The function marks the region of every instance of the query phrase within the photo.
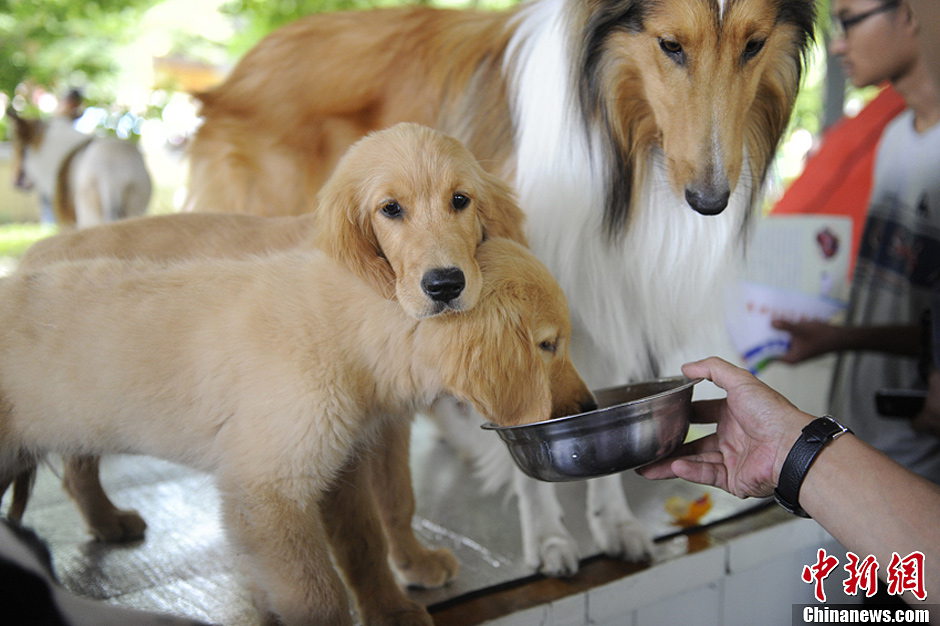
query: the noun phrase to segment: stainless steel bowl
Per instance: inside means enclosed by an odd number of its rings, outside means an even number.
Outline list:
[[[507,446],[516,464],[528,475],[539,480],[555,482],[579,480],[610,474],[642,466],[665,457],[682,444],[689,427],[693,386],[702,380],[673,377],[599,390],[594,392],[599,408],[593,411],[524,425],[503,427],[487,422],[482,428],[495,431]]]

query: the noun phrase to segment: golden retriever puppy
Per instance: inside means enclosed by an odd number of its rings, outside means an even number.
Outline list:
[[[235,258],[289,249],[319,247],[367,280],[380,294],[397,299],[406,312],[416,318],[447,310],[472,308],[479,291],[479,272],[473,255],[482,237],[506,237],[524,243],[522,214],[506,184],[486,172],[459,141],[426,127],[405,122],[367,136],[352,147],[319,195],[317,215],[271,218],[232,214],[179,214],[141,218],[54,236],[32,245],[20,262],[19,271],[28,271],[66,260],[106,257],[176,262],[199,257]],[[383,487],[377,490],[393,562],[403,582],[411,586],[438,587],[455,578],[459,565],[448,549],[427,550],[415,536],[411,524],[415,507],[408,462],[410,423],[401,421],[388,424],[373,481]],[[120,509],[112,503],[99,482],[97,456],[73,456],[65,460],[64,483],[95,537],[109,542],[141,538],[147,525],[136,511]],[[32,472],[18,478],[9,515],[18,520],[23,516]],[[452,299],[448,291],[455,292],[462,276],[465,288]],[[0,483],[0,495],[8,486]]]
[[[2,279],[0,292],[0,478],[7,479],[46,453],[89,455],[123,452],[159,456],[212,474],[221,492],[225,528],[237,553],[242,554],[258,609],[288,624],[351,624],[345,589],[331,562],[329,546],[357,598],[363,623],[431,624],[430,616],[399,589],[387,563],[385,540],[362,468],[383,422],[423,409],[444,393],[467,402],[496,423],[519,424],[577,412],[593,405],[592,396],[569,360],[570,323],[564,296],[547,269],[523,247],[506,239],[489,239],[476,251],[482,278],[478,304],[469,311],[415,319],[322,251],[292,252],[242,260],[197,260],[164,266],[110,259],[66,262]]]
[[[390,298],[395,297],[410,315],[418,318],[450,310],[471,309],[479,292],[479,274],[474,257],[477,244],[485,237],[507,237],[525,244],[523,215],[507,185],[484,169],[460,141],[425,126],[403,122],[362,138],[346,152],[332,175],[317,197],[317,214],[265,220],[253,216],[233,214],[179,214],[139,218],[51,237],[34,244],[21,260],[20,268],[34,268],[67,259],[109,257],[173,261],[201,256],[222,257],[244,256],[302,245],[320,247]]]

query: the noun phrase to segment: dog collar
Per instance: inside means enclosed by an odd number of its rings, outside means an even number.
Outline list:
[[[826,445],[846,432],[851,433],[850,429],[842,425],[829,415],[816,418],[803,428],[799,437],[789,452],[781,469],[777,487],[774,492],[774,498],[779,505],[792,514],[806,518],[810,517],[799,504],[799,492],[808,471],[818,455]]]

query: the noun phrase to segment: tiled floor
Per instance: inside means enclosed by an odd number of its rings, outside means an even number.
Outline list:
[[[119,506],[137,509],[149,523],[146,540],[132,545],[107,545],[91,541],[75,509],[59,486],[54,462],[41,470],[36,492],[24,520],[50,544],[59,578],[71,590],[119,605],[164,612],[232,626],[254,623],[254,611],[234,572],[234,564],[218,521],[218,498],[210,477],[150,457],[108,457],[103,465],[103,482]],[[419,508],[414,528],[426,543],[451,548],[462,563],[459,579],[444,589],[414,592],[414,598],[431,607],[459,606],[464,599],[502,585],[519,587],[519,581],[533,582],[532,572],[523,564],[515,502],[504,494],[482,495],[467,466],[438,438],[431,424],[419,419],[413,431],[413,473]],[[659,538],[676,531],[662,505],[668,496],[696,497],[707,490],[677,481],[650,483],[627,472],[623,478],[634,510]],[[569,483],[559,487],[570,530],[577,537],[584,557],[596,555],[583,513],[584,483]],[[703,521],[710,522],[729,517],[756,504],[751,501],[743,501],[710,489],[715,506]],[[617,563],[605,575],[621,576],[630,572],[632,566]],[[590,571],[583,576],[556,585],[590,584]],[[662,559],[677,548],[669,542],[659,544]]]

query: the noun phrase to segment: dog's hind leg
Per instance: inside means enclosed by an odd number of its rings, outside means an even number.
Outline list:
[[[111,501],[102,487],[99,477],[99,456],[74,456],[65,458],[63,481],[64,486],[77,505],[90,530],[97,540],[108,542],[118,542],[143,539],[146,523],[136,511],[119,509]]]
[[[368,625],[387,626],[428,626],[434,623],[425,608],[412,600],[398,586],[388,562],[388,550],[370,483],[369,459],[360,456],[349,463],[324,499],[321,508],[323,520],[329,534],[334,555],[357,599],[361,622]],[[371,451],[362,454],[375,454]]]
[[[234,468],[233,474],[219,476],[218,485],[222,498],[223,523],[246,586],[264,623],[285,626],[353,626],[353,621],[346,589],[331,560],[327,533],[322,522],[320,510],[320,492],[308,477],[246,476],[237,475],[242,468]]]
[[[411,425],[409,421],[402,419],[390,421],[386,424],[369,462],[372,482],[380,516],[388,539],[390,559],[401,580],[410,587],[435,588],[445,585],[456,577],[459,568],[458,561],[448,549],[430,549],[424,546],[415,535],[412,524],[415,512],[415,503],[409,459]]]
[[[23,516],[36,478],[37,469],[34,464],[33,466],[17,475],[12,482],[13,488],[13,493],[11,505],[8,514],[8,518],[17,523],[21,522]],[[0,493],[6,490],[9,485],[5,485]]]
[[[630,561],[640,561],[652,555],[653,544],[648,530],[634,515],[627,502],[619,473],[588,481],[587,491],[588,520],[594,541],[603,552],[609,556],[620,557]]]
[[[20,524],[30,497],[37,473],[38,458],[32,455],[21,452],[13,456],[12,463],[3,463],[4,470],[0,475],[4,476],[0,482],[0,503],[8,489],[12,486],[12,501],[7,513],[7,519]]]

